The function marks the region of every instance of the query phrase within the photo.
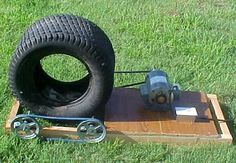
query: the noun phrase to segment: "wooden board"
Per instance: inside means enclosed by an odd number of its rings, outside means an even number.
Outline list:
[[[112,95],[110,100],[107,105],[105,121],[106,126],[108,131],[122,131],[123,133],[128,132],[136,132],[142,134],[160,134],[191,135],[206,135],[217,136],[218,134],[215,126],[213,121],[200,120],[196,122],[187,122],[175,121],[174,111],[164,112],[157,112],[148,110],[144,108],[144,104],[141,98],[138,90],[134,89],[117,89]],[[208,104],[207,98],[205,94],[196,92],[183,92],[180,98],[181,100],[174,103],[174,106],[193,106],[197,108],[198,115],[201,117],[212,118]]]
[[[174,115],[173,111],[165,112],[158,112],[152,111],[145,109],[144,104],[137,89],[115,89],[107,105],[105,116],[105,125],[109,133],[107,137],[112,139],[117,138],[121,138],[129,141],[144,142],[142,141],[163,142],[194,143],[198,142],[215,141],[232,142],[232,137],[229,132],[228,128],[225,122],[214,121],[211,113],[211,103],[215,103],[213,104],[212,111],[218,113],[220,110],[221,114],[217,117],[214,119],[224,119],[221,109],[215,96],[208,96],[203,93],[197,92],[182,92],[180,100],[175,102],[173,106],[190,107],[196,107],[198,114],[198,118],[195,122],[189,121],[177,121]],[[223,136],[218,130],[216,123],[220,123],[225,130]]]
[[[194,92],[182,92],[180,99],[181,100],[174,103],[174,106],[181,106],[196,107],[200,119],[198,119],[194,122],[190,121],[177,121],[174,116],[173,112],[156,112],[145,109],[138,90],[136,89],[118,88],[114,89],[111,97],[106,106],[105,119],[105,124],[107,132],[107,140],[119,138],[131,142],[145,142],[149,141],[154,142],[160,142],[191,143],[214,142],[223,142],[232,143],[232,137],[226,123],[222,121],[212,120],[213,119],[224,119],[224,117],[220,107],[216,95],[205,95],[204,93]],[[47,137],[59,137],[77,139],[75,127],[50,126],[52,127],[44,127],[40,134]],[[10,131],[10,121],[19,113],[19,103],[15,101],[12,108],[6,123],[6,131]],[[203,118],[211,119],[210,120],[202,119]]]

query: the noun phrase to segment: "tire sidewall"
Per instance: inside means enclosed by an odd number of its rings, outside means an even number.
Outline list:
[[[98,108],[96,107],[104,107],[105,101],[100,99],[105,96],[106,84],[106,78],[103,78],[105,74],[101,73],[105,71],[106,68],[115,69],[111,67],[103,67],[109,65],[108,63],[104,63],[104,61],[101,63],[96,59],[95,54],[89,54],[86,50],[82,49],[77,46],[73,45],[69,45],[68,43],[58,42],[43,42],[45,43],[38,44],[33,47],[23,52],[24,55],[22,56],[21,60],[15,69],[20,70],[16,74],[16,80],[21,74],[22,68],[25,63],[30,62],[33,70],[37,64],[31,60],[40,60],[45,57],[55,54],[65,54],[73,57],[77,59],[84,64],[91,75],[88,91],[80,98],[67,105],[56,107],[50,107],[40,104],[37,109],[37,105],[33,104],[31,100],[26,103],[31,106],[29,107],[32,108],[34,113],[41,114],[51,115],[56,116],[68,116],[75,115],[88,116]],[[29,79],[27,85],[34,89],[36,89],[33,81]],[[32,98],[37,102],[37,99],[34,98],[41,98],[42,101],[44,99],[38,95]],[[24,101],[28,101],[20,93],[19,95]],[[28,77],[33,76],[33,71],[29,71],[32,72],[28,74]],[[39,109],[46,107],[48,108],[45,113],[45,109]],[[17,85],[19,91],[22,89]],[[113,74],[109,74],[112,76],[113,78]]]

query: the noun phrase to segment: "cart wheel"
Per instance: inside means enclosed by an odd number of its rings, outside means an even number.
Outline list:
[[[96,119],[92,120],[83,121],[78,125],[77,129],[77,133],[80,139],[85,142],[96,143],[101,141],[105,138],[106,134],[106,131],[104,125],[98,120],[94,120]]]
[[[40,129],[38,122],[35,119],[28,116],[17,116],[11,123],[11,128],[12,132],[16,134],[19,138],[26,139],[32,139],[38,136]]]

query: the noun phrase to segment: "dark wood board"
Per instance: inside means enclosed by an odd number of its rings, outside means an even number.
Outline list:
[[[106,108],[105,119],[105,124],[108,131],[118,131],[141,134],[147,133],[152,134],[163,134],[186,135],[205,135],[216,136],[218,135],[217,130],[213,121],[209,121],[202,119],[200,119],[195,122],[188,121],[184,122],[175,120],[174,111],[162,112],[158,112],[152,111],[145,109],[144,104],[137,89],[115,89],[108,103]],[[204,93],[194,92],[182,92],[180,100],[174,103],[174,106],[189,106],[196,107],[199,117],[204,118],[212,118],[208,102],[207,97]]]

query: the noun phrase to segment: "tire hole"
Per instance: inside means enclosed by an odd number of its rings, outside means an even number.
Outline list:
[[[40,65],[36,67],[34,74],[35,74],[34,80],[36,87],[42,96],[50,103],[47,104],[57,106],[64,105],[74,101],[82,97],[88,91],[90,79],[90,75],[88,70],[84,64],[79,60],[71,56],[64,54],[52,54],[45,57],[40,60]]]
[[[40,60],[40,63],[44,71],[51,77],[59,81],[66,82],[70,82],[77,81],[83,78],[89,74],[87,69],[85,65],[82,62],[75,58],[71,56],[63,54],[52,54],[54,55],[47,56]]]

